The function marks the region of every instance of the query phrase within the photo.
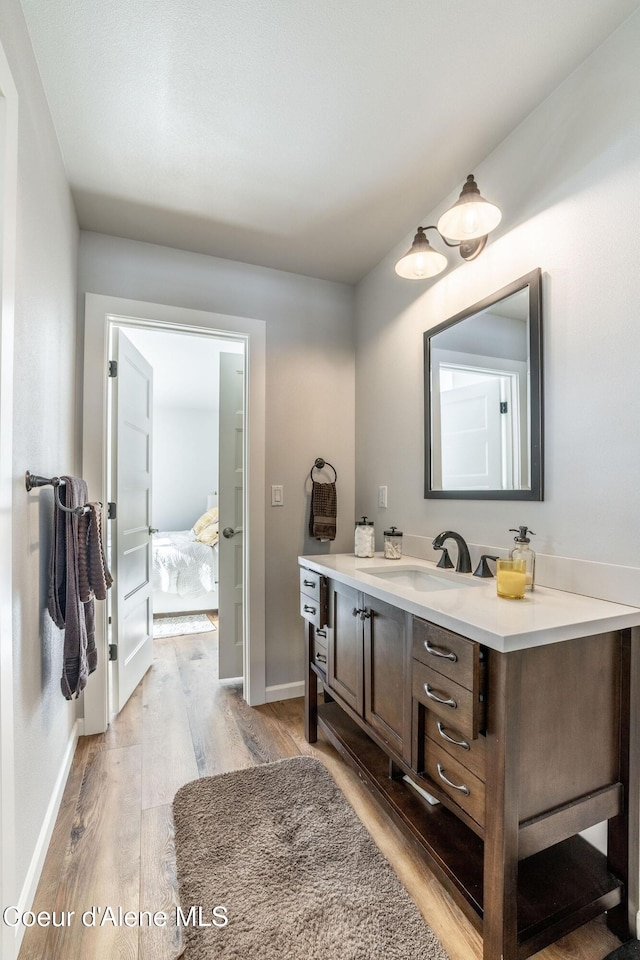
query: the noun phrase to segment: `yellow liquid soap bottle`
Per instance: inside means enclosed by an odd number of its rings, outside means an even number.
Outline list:
[[[521,526],[518,528],[510,528],[510,532],[515,532],[519,535],[514,538],[515,546],[511,550],[509,555],[511,560],[524,560],[526,573],[525,586],[526,591],[533,591],[535,586],[535,552],[529,547],[530,541],[528,534],[536,535],[526,526]]]

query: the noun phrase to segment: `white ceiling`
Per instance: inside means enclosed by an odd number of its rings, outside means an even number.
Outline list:
[[[639,6],[636,0],[109,0],[21,0],[83,228],[330,279],[357,281],[463,180],[527,114]]]

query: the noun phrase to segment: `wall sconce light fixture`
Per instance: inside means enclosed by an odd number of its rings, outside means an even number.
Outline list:
[[[451,247],[458,247],[462,259],[469,260],[475,259],[485,247],[488,233],[500,223],[503,214],[497,206],[483,198],[478,188],[473,175],[468,175],[457,202],[440,217],[436,226],[418,227],[412,246],[396,265],[395,270],[400,277],[407,279],[425,279],[435,276],[444,270],[448,262],[446,257],[431,246],[425,234],[425,230],[436,230],[445,244]]]

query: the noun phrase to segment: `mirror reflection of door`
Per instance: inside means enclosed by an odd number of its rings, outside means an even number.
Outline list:
[[[433,443],[434,463],[438,464],[438,474],[434,474],[434,485],[444,490],[467,489],[518,489],[520,485],[521,462],[519,441],[521,422],[519,372],[485,370],[475,367],[465,367],[441,362],[433,375],[439,384],[437,403],[434,407]]]

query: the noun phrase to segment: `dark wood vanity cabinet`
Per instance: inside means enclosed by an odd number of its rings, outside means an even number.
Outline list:
[[[326,580],[326,624],[316,626],[307,619],[306,734],[312,743],[318,728],[354,767],[393,821],[402,829],[483,936],[485,960],[523,960],[579,925],[605,912],[610,927],[624,940],[633,928],[638,893],[636,816],[630,823],[629,812],[638,808],[638,723],[631,721],[631,705],[640,693],[637,649],[640,632],[635,628],[533,647],[503,654],[335,581]],[[580,831],[607,820],[608,853],[606,857],[579,836]],[[400,778],[405,774],[440,802],[431,807]],[[317,628],[326,632],[326,671],[313,658],[318,646]],[[317,703],[317,677],[328,687],[331,702]]]
[[[325,682],[331,692],[364,720],[386,748],[409,761],[411,756],[410,719],[410,677],[405,653],[409,638],[410,618],[397,608],[337,582],[330,582],[328,588],[328,668]]]

